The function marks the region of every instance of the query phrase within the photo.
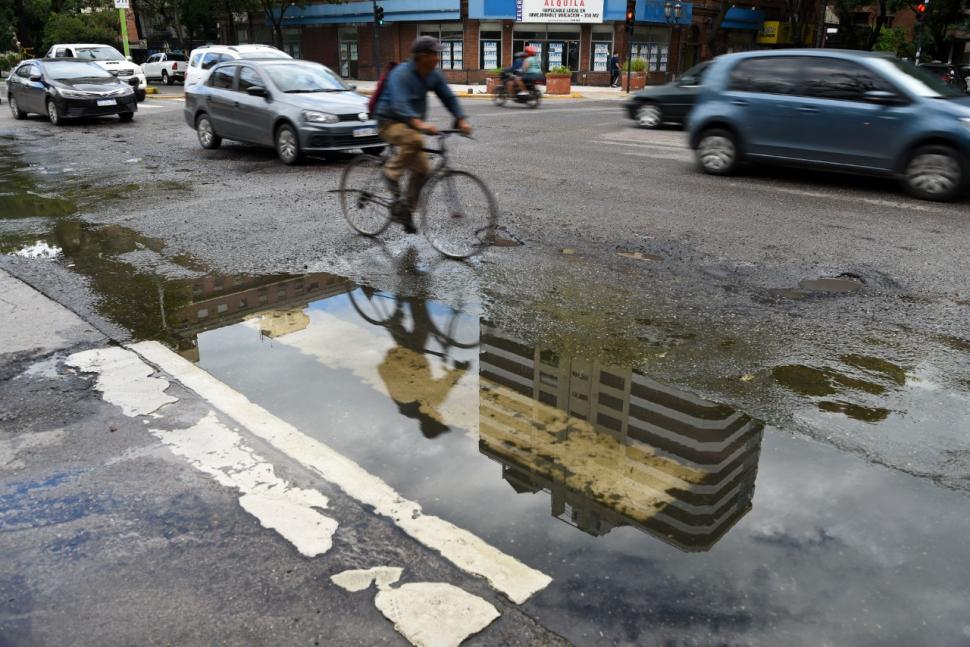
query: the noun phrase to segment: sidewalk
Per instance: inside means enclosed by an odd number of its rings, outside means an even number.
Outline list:
[[[591,100],[610,100],[623,101],[629,96],[619,88],[611,88],[603,86],[581,86],[573,85],[571,95],[543,95],[544,100],[584,99]],[[464,84],[458,84],[452,83],[448,85],[452,91],[461,98],[492,99],[492,94],[486,94],[486,85]],[[376,81],[353,80],[349,78],[346,82],[355,86],[360,93],[368,95],[372,93],[376,85]]]
[[[411,526],[430,527],[436,519],[399,496],[385,496],[365,506],[338,477],[354,465],[330,450],[340,467],[311,468],[279,448],[285,424],[166,348],[153,342],[124,346],[14,276],[0,268],[0,555],[0,644],[347,645],[404,644],[415,635],[444,633],[443,618],[462,618],[447,627],[454,644],[481,630],[470,644],[563,646],[566,642],[539,625],[501,590],[518,584],[529,571],[467,533],[439,522],[446,532],[416,532]],[[305,440],[297,457],[320,454],[322,443]],[[358,469],[351,484],[357,488],[380,481]],[[379,598],[361,570],[378,567]],[[380,512],[383,501],[391,502],[401,518]],[[517,576],[507,583],[493,574]],[[445,550],[430,544],[447,540]]]

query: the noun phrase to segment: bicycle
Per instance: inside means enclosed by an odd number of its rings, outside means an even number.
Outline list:
[[[473,256],[492,243],[497,223],[497,202],[485,183],[472,173],[453,169],[448,166],[447,136],[462,133],[457,130],[443,130],[438,133],[439,147],[422,149],[438,158],[420,194],[417,211],[420,215],[418,228],[438,252],[450,258],[461,259]],[[339,188],[341,208],[350,226],[359,233],[371,237],[378,236],[391,224],[394,209],[404,200],[403,196],[396,200],[385,182],[383,168],[393,154],[389,146],[381,157],[364,154],[357,156],[343,171]]]

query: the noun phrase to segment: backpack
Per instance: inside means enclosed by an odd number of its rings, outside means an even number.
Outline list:
[[[379,78],[376,86],[368,101],[368,112],[372,115],[376,110],[377,104],[389,76],[393,69],[397,66],[397,62],[387,62],[384,67]]]

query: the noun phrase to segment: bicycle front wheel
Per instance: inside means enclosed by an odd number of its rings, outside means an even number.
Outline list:
[[[394,197],[384,181],[382,159],[369,155],[359,155],[349,163],[342,173],[340,184],[340,204],[344,216],[352,228],[363,235],[375,236],[383,232],[389,226]]]
[[[463,171],[447,171],[432,179],[423,192],[421,228],[425,236],[438,252],[451,258],[462,259],[475,255],[491,244],[497,222],[497,202],[487,187],[478,177]]]

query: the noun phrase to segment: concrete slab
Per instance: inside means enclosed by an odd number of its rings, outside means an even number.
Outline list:
[[[29,351],[44,354],[83,344],[102,343],[106,338],[71,311],[56,303],[21,281],[0,269],[0,357],[7,354]]]

